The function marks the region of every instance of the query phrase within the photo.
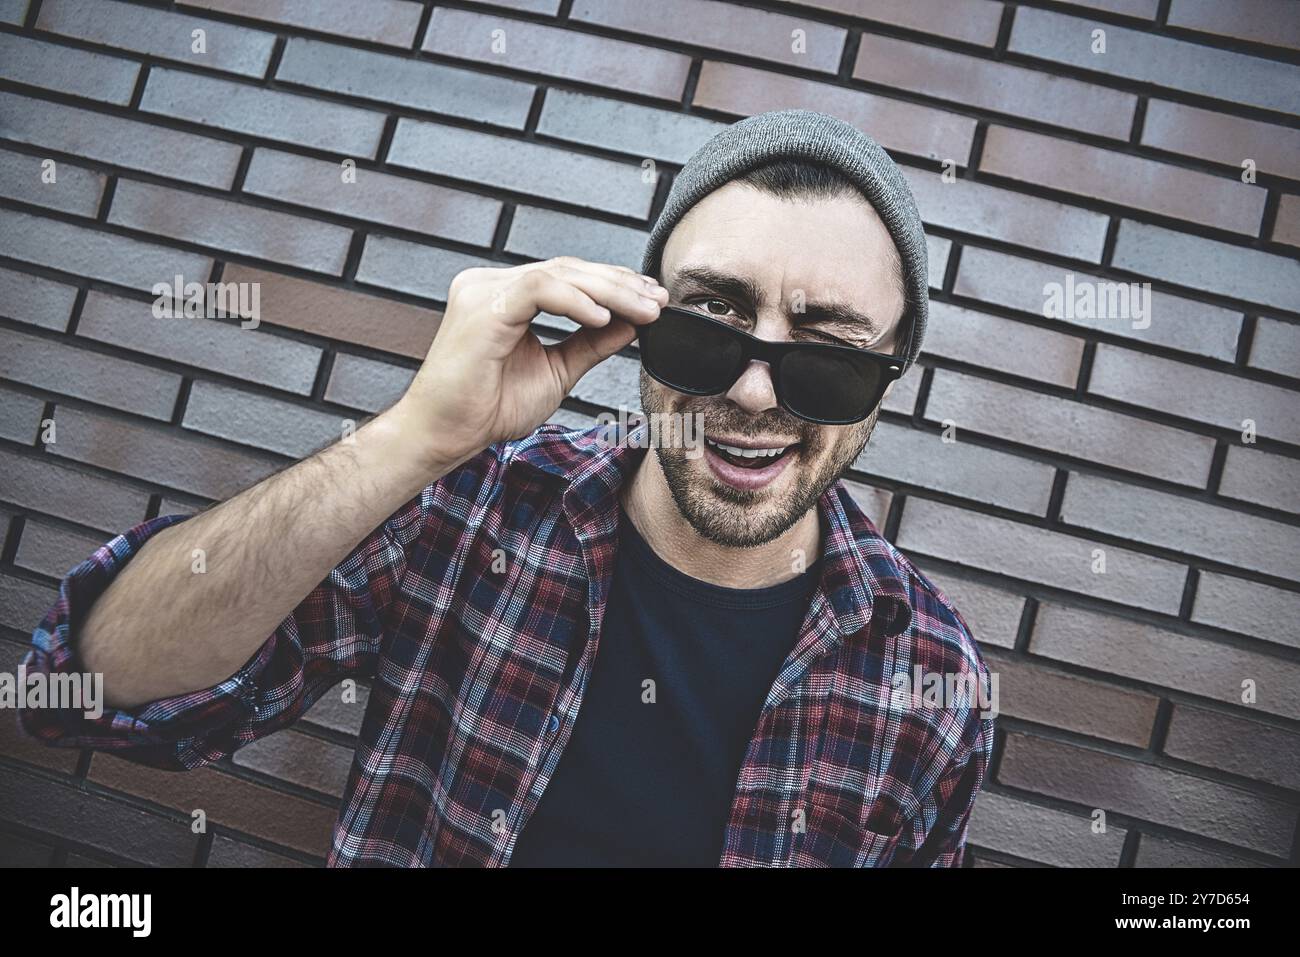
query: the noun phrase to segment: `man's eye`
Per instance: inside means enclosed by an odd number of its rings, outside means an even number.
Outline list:
[[[732,312],[732,307],[726,301],[718,299],[705,299],[701,303],[709,314],[715,316],[725,316]]]

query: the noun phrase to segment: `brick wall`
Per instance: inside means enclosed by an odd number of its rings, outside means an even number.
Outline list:
[[[1269,866],[1300,861],[1300,262],[1300,5],[1282,0],[805,0],[500,0],[493,2],[205,0],[177,3],[0,0],[0,668],[13,669],[61,574],[114,533],[154,514],[190,510],[232,493],[339,434],[341,421],[377,411],[399,394],[432,338],[451,276],[470,264],[517,263],[564,253],[634,265],[676,169],[721,124],[764,109],[799,106],[828,110],[872,132],[904,167],[930,233],[933,318],[921,364],[896,390],[852,482],[866,509],[964,609],[1000,679],[1003,716],[992,775],[969,834],[977,864]],[[231,763],[177,776],[136,767],[108,755],[38,749],[0,721],[0,861],[13,864],[320,864],[366,699],[354,703],[330,695],[297,727],[239,752]],[[149,288],[174,276],[260,282],[262,325],[151,317]],[[1044,317],[1045,290],[1067,279],[1151,282],[1151,320]],[[605,408],[637,404],[634,351],[590,373],[556,417],[581,424]],[[192,833],[191,809],[206,810],[207,833]],[[341,184],[342,160],[356,162],[357,183]],[[560,333],[566,322],[541,316],[541,335]],[[1106,833],[1092,833],[1093,809],[1106,811]]]

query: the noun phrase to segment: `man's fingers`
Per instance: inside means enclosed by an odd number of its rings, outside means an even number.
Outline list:
[[[667,304],[667,292],[661,288],[657,294],[648,286],[638,281],[629,281],[627,277],[612,278],[606,274],[568,267],[552,267],[545,271],[579,288],[597,303],[608,308],[621,317],[638,324],[648,323],[658,317],[660,306]]]
[[[567,395],[586,372],[631,343],[636,337],[636,326],[616,316],[609,324],[600,328],[587,328],[576,330],[563,341],[545,346],[545,351],[561,383],[563,395]]]

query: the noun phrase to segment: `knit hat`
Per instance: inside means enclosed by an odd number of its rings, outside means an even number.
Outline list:
[[[928,262],[926,240],[914,198],[898,167],[875,141],[846,122],[829,115],[806,110],[785,110],[758,114],[724,128],[694,153],[675,179],[666,202],[649,236],[641,271],[650,276],[658,273],[664,245],[675,226],[698,201],[728,182],[771,162],[789,159],[816,162],[831,166],[855,184],[880,216],[899,252],[912,325],[909,351],[905,358],[904,371],[911,366],[920,350],[928,312]]]

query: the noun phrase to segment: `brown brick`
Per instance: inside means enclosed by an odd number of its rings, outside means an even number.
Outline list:
[[[182,384],[180,376],[55,340],[28,335],[0,328],[0,377],[44,389],[56,389],[64,394],[158,419],[169,420]]]
[[[0,37],[0,79],[119,105],[126,105],[131,99],[139,72],[139,65],[136,61],[70,47],[12,33],[2,33]]]
[[[0,267],[0,313],[8,318],[60,332],[66,331],[77,292],[74,287],[33,275]]]
[[[1248,791],[1102,752],[1013,732],[1007,736],[998,778],[1001,783],[1166,825],[1285,858],[1289,851],[1297,814],[1297,807],[1252,794]]]
[[[1251,366],[1295,378],[1300,378],[1300,324],[1283,322],[1266,317],[1258,317],[1249,360]]]
[[[1251,158],[1259,170],[1300,179],[1300,130],[1152,98],[1148,103],[1141,138],[1144,145],[1185,155],[1200,160],[1212,160],[1238,168],[1238,183],[1243,161]]]
[[[1300,791],[1300,735],[1276,726],[1234,715],[1181,704],[1174,708],[1163,751],[1172,757],[1235,774],[1263,781],[1295,791]]]
[[[298,868],[308,866],[292,859],[218,834],[214,838],[206,866],[210,868]]]
[[[1300,703],[1292,691],[1300,677],[1300,665],[1264,654],[1115,617],[1049,603],[1039,608],[1030,647],[1030,653],[1240,706],[1244,680],[1253,680],[1258,691],[1257,709],[1290,718],[1300,717]]]
[[[1093,818],[1035,805],[1022,799],[985,791],[979,795],[971,815],[968,838],[971,844],[1045,864],[1066,867],[1118,867],[1127,832],[1122,827],[1110,826],[1102,833],[1093,832]]]
[[[39,29],[95,43],[201,67],[259,78],[266,73],[275,39],[273,34],[227,23],[109,0],[88,4],[74,0],[43,0],[37,24]],[[192,30],[204,30],[206,51],[201,53],[194,52]]]
[[[16,565],[54,578],[62,578],[71,569],[82,562],[108,540],[103,536],[69,530],[40,519],[28,518],[24,525],[23,531],[14,560]]]
[[[1192,615],[1193,621],[1300,649],[1300,592],[1283,590],[1276,587],[1250,582],[1240,578],[1204,571],[1199,578]]]
[[[7,769],[0,777],[0,818],[145,865],[165,867],[189,867],[193,860],[197,839],[187,825],[155,813],[143,811],[117,800],[14,769]]]
[[[503,204],[498,200],[370,170],[355,169],[355,182],[343,182],[340,164],[262,148],[255,151],[242,191],[302,206],[477,245],[490,246]]]
[[[0,624],[29,634],[59,597],[58,590],[51,586],[0,573]]]
[[[317,148],[344,156],[375,158],[385,119],[380,113],[303,96],[187,72],[155,67],[151,70],[139,109],[146,112],[249,135]]]
[[[873,135],[884,148],[926,158],[953,161],[962,166],[968,163],[976,120],[931,107],[904,102],[860,90],[826,84],[734,64],[706,61],[702,66],[692,105],[742,117],[770,110],[801,108],[830,113]]]
[[[1021,120],[1033,120],[1116,139],[1128,139],[1137,102],[1135,95],[1032,69],[883,36],[863,34],[853,73],[855,79],[907,90],[960,104],[1011,115]]]
[[[1282,243],[1293,246],[1300,246],[1300,196],[1293,194],[1288,194],[1281,197],[1271,237],[1275,242]]]
[[[478,66],[488,65],[525,71],[614,89],[622,92],[675,101],[681,98],[691,60],[682,54],[628,42],[490,14],[439,7],[434,10],[422,47],[427,52],[473,61]],[[494,31],[503,31],[505,46],[494,49]]]
[[[1235,359],[1242,322],[1241,313],[1151,289],[1149,303],[1151,313],[1140,322],[1130,308],[1128,317],[1110,312],[1124,313],[1122,298],[1117,311],[1108,307],[1090,310],[1104,315],[1087,315],[1088,309],[1063,310],[1065,315],[1049,317],[1066,324],[1092,329],[1142,342],[1152,343],[1230,362]],[[1082,290],[1089,287],[1094,296],[1109,295],[1110,288],[1121,281],[975,247],[965,247],[962,252],[953,291],[960,295],[1046,317],[1050,295],[1059,294],[1063,303],[1071,276],[1077,304]]]
[[[569,15],[572,20],[645,35],[652,38],[719,50],[829,74],[837,73],[847,37],[847,30],[807,18],[740,8],[732,4],[710,0],[664,0],[652,5],[635,0],[575,0]],[[797,47],[793,39],[797,32],[804,42]],[[743,17],[744,29],[737,29],[737,19]]]
[[[975,501],[1039,515],[1046,515],[1055,473],[1054,467],[964,441],[944,442],[940,428],[916,429],[909,425],[879,422],[867,446],[854,462],[854,468],[866,474],[971,499]]]
[[[414,45],[422,8],[421,4],[407,0],[369,0],[362,6],[347,0],[186,0],[187,5],[249,18],[382,44],[408,48]]]
[[[126,169],[138,170],[191,183],[225,189],[232,184],[242,151],[239,145],[131,119],[106,115],[61,104],[0,92],[0,136],[39,147],[75,154]]]
[[[1155,410],[1240,432],[1246,419],[1252,420],[1259,435],[1300,445],[1300,423],[1294,414],[1296,399],[1295,391],[1102,343],[1097,347],[1087,391],[1148,410]]]
[[[88,778],[96,784],[174,809],[187,816],[199,808],[205,812],[208,824],[226,827],[305,853],[323,857],[327,853],[337,809],[280,792],[213,768],[202,768],[184,773],[169,772],[130,763],[105,753],[97,753],[92,761]]]
[[[1258,235],[1267,194],[1263,188],[1248,186],[1235,179],[1193,171],[1151,160],[1023,130],[992,125],[988,131],[980,163],[983,172],[1180,219],[1254,236]]]
[[[342,273],[353,233],[349,228],[156,185],[123,181],[118,183],[108,221],[161,236],[216,248],[222,252],[250,256],[335,275]]]
[[[154,318],[150,304],[91,291],[85,300],[77,335],[303,395],[310,394],[320,360],[321,349],[224,320],[199,317]]]
[[[106,179],[103,175],[68,162],[58,162],[51,168],[55,175],[55,182],[45,182],[44,177],[46,159],[36,155],[0,149],[0,195],[10,198],[86,217],[94,217],[98,210]]]
[[[1228,449],[1225,467],[1220,483],[1219,494],[1226,496],[1300,514],[1300,483],[1297,479],[1300,462],[1296,459],[1268,453],[1242,446],[1232,445]]]
[[[212,260],[208,257],[181,251],[103,231],[39,217],[11,210],[0,210],[0,254],[67,272],[76,276],[92,278],[138,289],[151,289],[156,282],[179,273],[202,282],[211,272]]]
[[[1167,22],[1171,26],[1211,34],[1293,49],[1300,49],[1300,21],[1293,6],[1286,0],[1240,0],[1229,6],[1215,0],[1172,0]]]
[[[863,20],[885,24],[988,47],[995,46],[1004,4],[991,0],[873,0],[869,5],[857,0],[795,0],[799,5],[856,17]]]
[[[49,451],[64,457],[209,498],[224,499],[265,478],[275,471],[276,463],[270,458],[203,441],[71,408],[60,407],[55,410],[59,441],[49,446]]]
[[[1009,52],[1081,69],[1265,109],[1295,113],[1299,103],[1291,64],[1234,53],[1134,29],[1106,24],[1106,53],[1092,53],[1092,31],[1099,25],[1093,20],[1022,7],[1017,9],[1009,45]]]
[[[345,353],[339,353],[335,359],[324,396],[326,401],[371,413],[379,412],[402,396],[414,376],[413,370]]]
[[[967,623],[980,647],[995,646],[1009,649],[1014,648],[1025,603],[1024,596],[972,581],[963,577],[925,567],[924,573],[951,601]]]
[[[236,765],[341,799],[352,762],[352,750],[296,731],[291,730],[255,741],[236,752],[233,760]]]
[[[538,135],[606,148],[638,157],[651,158],[684,164],[695,151],[727,124],[666,109],[659,109],[588,94],[549,88],[537,126]]]
[[[200,380],[192,388],[182,423],[184,427],[243,445],[275,452],[296,458],[305,457],[342,437],[344,421],[338,414],[326,413],[241,390]],[[357,423],[353,420],[350,424],[355,431]]]
[[[29,445],[35,440],[44,410],[44,401],[34,396],[0,387],[0,437],[24,444]]]
[[[903,171],[914,194],[923,220],[930,225],[955,230],[1095,263],[1100,262],[1109,219],[1106,215],[1041,198],[1028,196],[961,178],[945,183],[939,172],[904,166]]]
[[[947,370],[935,370],[925,416],[930,420],[956,422],[959,438],[963,429],[1007,439],[1029,446],[1201,488],[1205,487],[1216,442],[1212,438],[1167,427],[1063,398],[1030,391]]]
[[[1178,612],[1187,571],[1183,565],[1112,546],[1105,546],[1107,573],[1093,573],[1093,550],[1101,546],[1094,541],[986,515],[910,496],[906,503],[897,543],[905,553],[918,553],[1108,600],[1171,614]]]
[[[20,454],[0,447],[0,471],[5,478],[0,497],[20,507],[57,516],[110,533],[122,531],[144,519],[150,497],[146,492],[112,481],[93,476],[66,465],[46,454]]]
[[[451,281],[456,274],[468,268],[486,266],[503,266],[501,262],[448,249],[372,234],[367,237],[356,275],[356,282],[407,293],[428,299],[445,301]]]
[[[935,301],[930,308],[924,353],[976,364],[982,368],[998,370],[1060,386],[1073,387],[1078,378],[1084,345],[1083,339],[1013,320]]]
[[[1034,659],[1023,659],[985,651],[985,659],[991,671],[999,675],[999,707],[1002,715],[1145,749],[1150,740],[1160,699],[1154,695],[1119,688],[1097,681],[1081,678],[1049,667]]]

